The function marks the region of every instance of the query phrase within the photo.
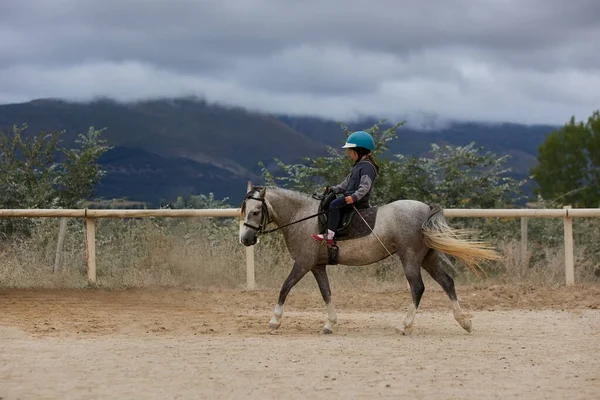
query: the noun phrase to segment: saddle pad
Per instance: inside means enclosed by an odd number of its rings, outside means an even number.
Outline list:
[[[366,236],[370,234],[375,225],[377,215],[378,207],[374,206],[366,209],[359,209],[357,213],[353,209],[351,215],[347,215],[352,219],[348,223],[344,223],[341,228],[337,232],[335,238],[337,240],[346,240],[358,238]],[[345,217],[343,221],[347,221]]]

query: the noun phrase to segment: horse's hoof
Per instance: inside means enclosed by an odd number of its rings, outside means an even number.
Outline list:
[[[397,332],[403,335],[407,336],[411,334],[413,330],[413,326],[412,325],[408,326],[404,326],[403,324],[396,327]]]
[[[463,329],[469,333],[473,332],[472,331],[472,322],[470,320],[466,320],[460,325],[464,328]]]
[[[463,329],[469,333],[473,332],[472,331],[472,322],[469,315],[462,315],[455,319],[457,319],[457,321]]]
[[[325,328],[323,329],[322,329],[321,333],[327,335],[331,334],[333,333],[331,329]]]
[[[271,323],[269,324],[269,328],[271,331],[279,329],[280,325],[281,324],[277,324]]]

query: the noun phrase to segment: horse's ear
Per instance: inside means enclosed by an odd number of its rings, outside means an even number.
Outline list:
[[[259,192],[259,196],[262,198],[264,198],[266,193],[266,187],[262,187],[264,188],[261,188]]]
[[[247,193],[248,193],[252,190],[254,186],[251,181],[248,181],[247,186]]]

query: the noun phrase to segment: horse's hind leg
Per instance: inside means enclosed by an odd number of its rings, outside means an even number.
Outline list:
[[[425,289],[420,270],[420,263],[414,255],[410,256],[404,254],[400,256],[404,268],[406,279],[407,279],[411,290],[412,302],[409,307],[404,321],[395,328],[404,335],[408,335],[412,333],[414,319],[423,294]]]
[[[281,320],[283,313],[283,308],[286,298],[290,291],[304,276],[311,268],[307,268],[303,266],[297,262],[295,262],[292,269],[290,273],[284,282],[280,291],[277,305],[276,305],[271,319],[268,327],[272,330],[278,329],[281,324]]]
[[[312,272],[316,280],[318,285],[327,309],[328,314],[328,318],[326,324],[321,332],[324,334],[331,334],[333,331],[333,327],[337,322],[337,315],[333,306],[331,302],[331,292],[330,288],[329,281],[326,269],[326,265],[319,265],[312,269]]]
[[[441,265],[441,262],[438,251],[431,248],[425,257],[422,266],[443,289],[450,299],[452,303],[452,308],[455,319],[467,332],[471,332],[472,326],[470,317],[462,312],[457,297],[453,280],[444,270]]]

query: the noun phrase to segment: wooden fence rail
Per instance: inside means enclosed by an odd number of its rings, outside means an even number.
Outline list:
[[[241,208],[231,208],[229,209],[182,209],[174,210],[164,209],[128,210],[108,209],[0,209],[0,218],[19,217],[35,218],[39,217],[72,218],[83,218],[86,222],[86,254],[88,277],[88,282],[96,283],[95,230],[95,218],[136,218],[159,217],[187,218],[208,217],[241,217]],[[567,285],[574,285],[574,268],[572,222],[572,217],[600,217],[600,208],[573,209],[569,206],[564,206],[563,209],[444,209],[444,216],[448,218],[456,217],[513,218],[521,218],[521,251],[523,255],[527,250],[527,218],[563,218],[564,222],[565,270],[565,281]],[[246,264],[247,286],[248,290],[255,289],[254,250],[252,246],[246,248]],[[60,258],[58,248],[55,264],[55,271]],[[62,241],[60,233],[58,247]],[[61,223],[61,232],[64,230]]]

